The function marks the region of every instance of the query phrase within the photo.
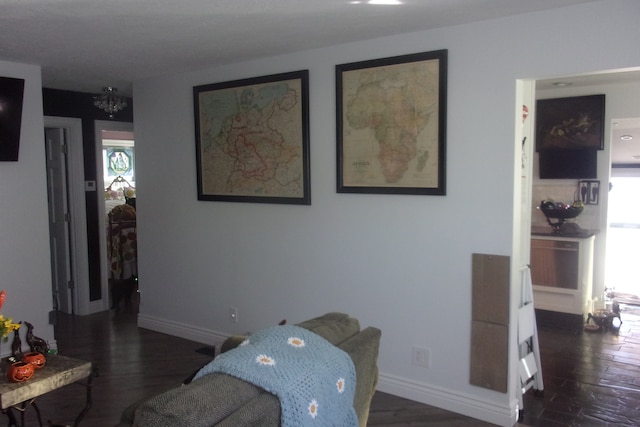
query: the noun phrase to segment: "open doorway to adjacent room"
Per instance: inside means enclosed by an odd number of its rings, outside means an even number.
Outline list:
[[[640,276],[637,271],[636,266],[640,252],[640,196],[640,118],[612,119],[611,152],[611,174],[608,209],[608,220],[605,281],[606,288],[614,290],[617,301],[625,300],[629,303],[640,304]]]
[[[103,197],[99,197],[99,212],[104,213],[100,215],[101,229],[100,237],[103,254],[101,261],[102,289],[110,308],[118,310],[129,304],[133,298],[137,297],[137,231],[136,208],[137,193],[136,188],[135,141],[132,123],[97,121],[96,126],[96,143],[98,188],[103,192]]]
[[[640,276],[637,269],[638,256],[640,252],[640,197],[640,176],[634,177],[621,177],[611,176],[611,189],[609,197],[609,219],[607,240],[606,265],[606,283],[608,288],[613,288],[618,298],[623,294],[629,294],[637,297],[640,304]]]

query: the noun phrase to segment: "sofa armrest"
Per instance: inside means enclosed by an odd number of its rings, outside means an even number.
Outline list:
[[[135,412],[139,406],[148,400],[152,397],[169,391],[182,385],[182,383],[177,384],[172,384],[168,386],[165,386],[156,391],[152,394],[144,397],[140,399],[134,403],[130,405],[122,412],[119,424],[116,425],[116,427],[129,427],[133,425],[134,420],[135,416]]]
[[[260,388],[236,378],[223,374],[213,374],[195,380],[188,384],[177,387],[153,397],[139,405],[135,412],[133,425],[140,427],[154,427],[172,425],[210,426],[215,425],[231,415],[244,405],[266,392]],[[274,397],[271,410],[279,414],[279,400]]]

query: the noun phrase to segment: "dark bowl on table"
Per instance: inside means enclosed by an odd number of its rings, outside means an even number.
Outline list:
[[[540,209],[547,218],[554,219],[570,219],[575,218],[581,214],[583,210],[583,207],[570,206],[568,207],[558,207],[550,202],[544,202],[540,205]]]

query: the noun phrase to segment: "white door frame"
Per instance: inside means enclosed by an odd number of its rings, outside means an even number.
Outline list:
[[[98,217],[99,231],[101,283],[102,298],[100,311],[109,310],[109,284],[108,280],[109,272],[109,267],[107,253],[107,241],[106,230],[107,226],[104,197],[101,194],[98,198]],[[97,181],[96,186],[99,191],[104,191],[104,187],[105,189],[102,150],[102,131],[106,130],[113,131],[125,131],[134,132],[133,123],[129,122],[107,121],[96,120],[94,123],[95,127],[96,176]]]
[[[68,186],[67,193],[71,215],[70,232],[70,255],[74,261],[71,277],[75,285],[73,290],[74,312],[80,315],[90,314],[89,277],[86,210],[85,193],[84,163],[83,156],[82,120],[77,118],[45,116],[43,125],[47,128],[61,128],[66,130],[68,148],[67,161]]]

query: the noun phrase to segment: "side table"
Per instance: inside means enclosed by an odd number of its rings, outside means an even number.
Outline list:
[[[93,378],[96,374],[92,367],[92,363],[86,361],[58,355],[49,355],[44,367],[36,371],[32,378],[25,382],[19,383],[10,382],[3,374],[0,378],[0,410],[9,417],[9,427],[24,425],[24,412],[27,406],[32,405],[36,412],[41,427],[42,423],[39,410],[35,403],[35,398],[73,383],[77,383],[86,387],[86,405],[75,419],[74,426],[78,426],[80,422],[92,405],[92,384]],[[22,413],[21,424],[17,423],[14,410],[18,410]],[[85,378],[87,382],[79,382]]]

